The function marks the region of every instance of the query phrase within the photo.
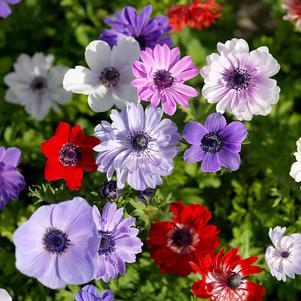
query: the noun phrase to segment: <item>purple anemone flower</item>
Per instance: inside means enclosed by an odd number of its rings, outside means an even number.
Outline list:
[[[180,59],[180,52],[179,48],[168,49],[170,48],[166,45],[156,45],[156,47],[152,50],[148,48],[140,53],[142,61],[135,61],[132,67],[132,71],[136,79],[131,82],[132,86],[136,87],[141,100],[148,101],[155,107],[157,107],[161,100],[163,111],[167,114],[172,116],[175,112],[177,103],[186,108],[189,106],[188,102],[189,98],[194,97],[198,95],[198,91],[192,87],[189,86],[183,83],[199,74],[198,70],[193,63],[191,56],[186,56]]]
[[[112,110],[110,116],[113,121],[112,124],[105,121],[95,127],[95,134],[102,142],[93,149],[99,153],[96,159],[96,163],[99,171],[107,173],[108,180],[110,181],[116,169],[117,181],[117,185],[119,189],[124,187],[126,180],[133,189],[142,191],[149,187],[154,189],[158,185],[163,183],[161,176],[166,176],[171,174],[174,168],[173,159],[179,150],[177,146],[180,139],[176,124],[168,119],[161,120],[163,113],[161,109],[150,106],[144,111],[142,105],[133,103],[128,105],[121,113],[116,110]]]
[[[274,228],[269,230],[269,235],[272,242],[274,246],[269,246],[266,251],[265,258],[266,261],[271,273],[278,281],[282,280],[285,282],[287,278],[295,278],[295,274],[301,275],[301,233],[295,233],[288,235],[284,235],[286,228],[278,226]]]
[[[0,18],[4,18],[8,17],[11,13],[12,12],[10,6],[8,5],[12,5],[20,3],[23,0],[0,0]]]
[[[111,29],[103,31],[99,38],[100,39],[107,42],[111,46],[116,45],[118,41],[124,37],[129,36],[134,37],[138,42],[141,49],[149,48],[153,49],[157,44],[164,45],[162,44],[172,45],[171,37],[168,34],[172,27],[168,25],[169,19],[165,16],[158,16],[151,19],[150,17],[152,10],[152,6],[147,4],[139,15],[137,13],[135,8],[128,6],[123,9],[121,13],[117,12],[115,14],[116,19],[104,18],[104,22],[109,26],[111,26]]]
[[[108,181],[102,185],[100,190],[100,194],[105,198],[113,199],[120,198],[121,194],[121,190],[117,188],[117,182],[115,181]]]
[[[101,293],[98,292],[95,286],[91,285],[87,285],[81,289],[79,293],[75,296],[76,301],[113,301],[114,299],[114,295],[112,291],[110,290],[105,290]]]
[[[101,214],[96,206],[93,207],[93,216],[98,232],[99,237],[98,254],[95,263],[96,272],[95,277],[96,280],[102,279],[103,281],[108,282],[110,278],[116,278],[118,274],[124,275],[126,270],[125,263],[132,263],[136,261],[136,254],[141,253],[143,244],[137,236],[139,230],[133,227],[136,218],[129,218],[123,219],[123,208],[117,209],[116,203],[111,203],[109,202],[104,206]]]
[[[232,122],[227,125],[226,119],[219,113],[212,113],[206,118],[204,126],[197,122],[191,122],[186,125],[183,132],[183,138],[192,146],[184,152],[184,161],[189,163],[202,161],[201,170],[204,172],[216,172],[220,170],[222,166],[232,171],[234,171],[238,169],[240,165],[240,157],[239,153],[241,149],[241,144],[245,139],[247,135],[247,130],[244,124],[239,121]]]
[[[16,267],[23,273],[28,276],[37,278],[42,283],[46,286],[53,289],[61,288],[67,284],[82,284],[91,281],[94,277],[94,263],[99,244],[98,236],[92,213],[92,208],[82,197],[76,197],[71,200],[52,205],[43,206],[36,210],[31,217],[16,230],[13,236],[13,240],[16,247]]]
[[[18,148],[12,147],[5,149],[4,147],[0,147],[0,210],[6,205],[9,199],[18,200],[20,191],[26,188],[24,177],[16,170],[16,166],[17,167],[21,161],[21,152]]]
[[[219,42],[217,45],[218,54],[214,53],[207,57],[207,66],[203,67],[200,72],[204,79],[205,83],[202,90],[203,97],[210,103],[217,103],[216,107],[216,111],[223,114],[226,110],[233,114],[240,120],[251,120],[254,115],[268,115],[271,111],[272,104],[276,104],[279,99],[280,88],[277,85],[277,81],[270,78],[279,72],[280,66],[275,58],[269,53],[269,49],[264,46],[250,52],[248,44],[245,40],[233,38],[224,44]]]

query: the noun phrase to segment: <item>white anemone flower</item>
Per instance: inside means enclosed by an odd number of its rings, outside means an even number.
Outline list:
[[[296,162],[292,164],[291,168],[290,173],[289,173],[291,177],[293,177],[296,182],[301,182],[301,139],[300,137],[296,143],[297,147],[297,152],[294,153],[294,154],[296,158]]]
[[[24,106],[27,113],[37,120],[43,120],[51,109],[57,112],[59,111],[59,106],[67,103],[73,95],[62,88],[62,83],[63,77],[68,68],[59,65],[57,66],[52,66],[54,59],[54,55],[45,55],[42,53],[35,53],[32,58],[26,54],[21,54],[14,64],[14,72],[7,74],[4,78],[4,82],[10,88],[6,91],[5,100],[10,103],[17,104]]]
[[[12,301],[12,298],[11,297],[5,289],[0,288],[0,301]]]
[[[226,111],[230,112],[240,120],[251,120],[254,115],[267,115],[271,112],[272,104],[276,104],[279,99],[280,88],[277,85],[277,81],[270,78],[279,72],[280,66],[275,58],[269,52],[269,48],[262,46],[250,52],[248,44],[245,40],[233,38],[224,44],[219,42],[217,46],[218,53],[214,53],[207,57],[207,65],[201,69],[200,73],[204,79],[205,84],[202,90],[204,98],[210,103],[217,103],[216,107],[216,111],[223,114]]]
[[[272,241],[274,246],[269,246],[266,251],[265,259],[269,267],[271,273],[278,281],[282,280],[285,282],[287,278],[295,278],[295,274],[301,275],[301,234],[295,233],[285,236],[284,235],[286,228],[278,226],[273,229],[269,229],[269,236]]]
[[[105,42],[100,40],[92,41],[87,47],[85,51],[85,59],[89,68],[78,66],[73,69],[69,69],[64,78],[63,85],[66,90],[75,93],[88,95],[88,103],[92,110],[96,112],[103,112],[108,110],[114,105],[121,109],[125,107],[127,103],[134,102],[138,102],[137,90],[130,84],[134,77],[131,70],[132,63],[140,58],[140,48],[138,43],[133,37],[125,37],[119,41],[117,45],[112,48]]]

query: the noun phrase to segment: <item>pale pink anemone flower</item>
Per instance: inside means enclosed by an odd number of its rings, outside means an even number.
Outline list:
[[[207,57],[207,65],[200,70],[205,82],[202,91],[204,98],[210,103],[216,103],[216,111],[222,114],[226,111],[230,112],[240,120],[251,120],[254,115],[261,115],[266,116],[271,112],[272,104],[276,104],[279,99],[280,88],[277,85],[277,81],[270,78],[279,72],[280,66],[275,58],[269,53],[269,49],[264,46],[249,52],[249,45],[245,40],[233,38],[224,44],[219,42],[217,46],[218,53],[213,53]]]
[[[282,18],[285,20],[291,20],[295,21],[295,27],[301,30],[301,1],[297,0],[283,0],[282,5],[282,6],[286,11],[287,9],[287,15],[286,15]]]
[[[132,81],[131,85],[137,88],[139,97],[142,100],[151,102],[152,106],[157,107],[161,100],[163,111],[170,116],[174,114],[176,110],[176,102],[186,108],[189,106],[188,102],[189,98],[194,97],[198,95],[198,91],[192,87],[188,86],[184,82],[198,75],[198,71],[192,61],[191,56],[186,56],[180,59],[180,52],[179,48],[170,49],[166,44],[162,46],[157,44],[154,50],[148,48],[140,53],[142,61],[136,61],[132,66],[132,71],[136,79]]]

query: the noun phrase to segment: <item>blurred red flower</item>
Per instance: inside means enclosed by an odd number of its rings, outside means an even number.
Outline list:
[[[264,288],[260,285],[254,282],[244,279],[244,277],[254,274],[262,272],[262,269],[256,266],[252,266],[253,263],[257,261],[258,257],[254,256],[243,260],[239,254],[237,254],[238,248],[233,248],[223,255],[224,250],[222,249],[214,256],[208,256],[205,258],[200,258],[198,264],[191,263],[194,272],[199,272],[202,276],[202,280],[198,280],[193,284],[192,291],[195,296],[202,298],[208,298],[212,301],[261,301],[265,293]]]
[[[213,255],[215,250],[219,244],[219,240],[217,236],[219,232],[216,226],[212,225],[206,225],[212,216],[211,212],[202,205],[195,204],[185,205],[181,202],[175,202],[170,205],[170,210],[174,215],[171,222],[165,222],[157,221],[152,224],[149,235],[148,243],[150,254],[154,261],[160,265],[160,272],[164,274],[169,273],[173,273],[182,276],[186,276],[192,272],[190,261],[195,261],[199,258],[202,258],[209,254]]]
[[[223,8],[214,1],[216,0],[195,0],[193,3],[184,5],[181,4],[173,6],[168,10],[168,16],[170,20],[169,24],[173,27],[173,31],[179,31],[184,28],[185,25],[189,25],[192,28],[196,27],[200,32],[203,27],[208,27],[213,24],[216,23],[216,19],[221,17],[221,13],[220,13]]]
[[[287,15],[284,16],[284,20],[294,20],[297,28],[300,29],[301,29],[301,1],[299,0],[283,0],[282,5],[283,8],[287,10]]]
[[[60,122],[53,137],[41,144],[41,150],[47,158],[44,174],[46,180],[51,181],[61,179],[65,179],[66,185],[70,190],[79,190],[81,185],[84,171],[94,172],[96,169],[95,159],[93,155],[93,149],[100,141],[96,137],[90,136],[86,136],[80,126],[71,127],[68,123]]]

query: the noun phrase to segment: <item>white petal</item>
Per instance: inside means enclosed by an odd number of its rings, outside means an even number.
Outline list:
[[[127,103],[134,102],[138,102],[138,96],[136,88],[126,84],[120,84],[112,90],[112,94],[114,101],[114,103],[118,108],[123,109],[126,105]]]
[[[91,109],[95,112],[103,112],[107,111],[112,107],[114,102],[111,91],[107,89],[107,93],[103,94],[95,93],[89,95],[88,99],[88,103]]]
[[[299,162],[295,162],[291,167],[291,169],[289,175],[294,178],[296,182],[301,182],[301,163]]]

